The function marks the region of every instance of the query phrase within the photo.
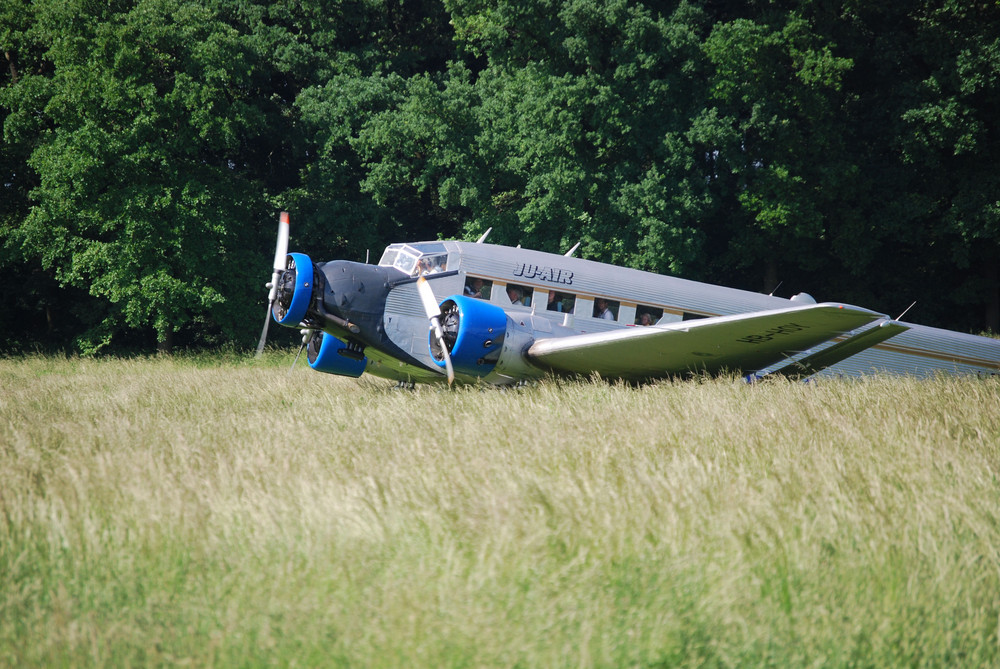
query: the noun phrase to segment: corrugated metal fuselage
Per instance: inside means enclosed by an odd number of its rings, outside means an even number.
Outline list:
[[[478,243],[450,241],[409,244],[410,249],[432,248],[447,253],[447,271],[438,276],[426,275],[438,301],[463,292],[474,279],[481,279],[486,288],[484,298],[504,310],[515,322],[534,331],[535,339],[639,326],[644,313],[666,322],[784,308],[790,305],[787,299],[531,250]],[[889,372],[922,376],[937,373],[997,373],[1000,369],[1000,340],[909,324],[909,330],[827,369],[821,373],[854,375]],[[428,326],[414,282],[402,282],[388,289],[383,324],[384,335],[396,348],[407,353],[411,360],[400,361],[368,349],[370,373],[400,380],[429,381],[443,378],[428,349]],[[596,300],[605,300],[611,305],[612,319],[597,317]],[[512,303],[507,288],[522,290],[526,304]],[[528,375],[542,375],[542,370],[528,370]],[[550,304],[549,293],[558,298]],[[550,308],[553,303],[564,311]]]

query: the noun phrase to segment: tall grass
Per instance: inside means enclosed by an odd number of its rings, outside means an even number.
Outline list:
[[[746,384],[730,379],[630,386],[551,381],[512,390],[485,388],[394,390],[388,382],[338,379],[299,368],[289,375],[290,356],[273,353],[262,362],[243,357],[94,360],[36,357],[0,361],[0,666],[485,666],[489,667],[998,666],[1000,660],[1000,378]]]

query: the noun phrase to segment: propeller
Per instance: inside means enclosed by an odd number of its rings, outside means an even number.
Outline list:
[[[279,219],[276,247],[273,265],[273,271],[271,281],[265,285],[269,290],[267,312],[264,325],[256,352],[257,357],[261,357],[265,344],[272,310],[277,294],[279,277],[285,268],[285,261],[287,253],[289,238],[289,213],[281,212]]]
[[[440,347],[445,362],[449,386],[454,382],[454,371],[449,351],[446,344],[440,321],[441,312],[430,285],[422,275],[417,282],[417,289],[434,333]]]

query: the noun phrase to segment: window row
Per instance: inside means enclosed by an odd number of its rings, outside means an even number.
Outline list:
[[[465,286],[465,295],[498,303],[516,306],[531,307],[533,299],[543,299],[547,301],[546,310],[560,313],[577,314],[577,295],[557,290],[535,290],[531,287],[512,283],[498,285],[505,293],[507,298],[493,297],[494,284],[492,280],[479,277],[467,276]],[[680,315],[668,313],[666,319],[662,308],[646,305],[635,305],[633,314],[630,307],[623,309],[619,301],[596,297],[591,301],[585,298],[580,299],[581,307],[590,311],[589,317],[618,322],[621,316],[633,320],[635,325],[642,326],[652,325],[660,321],[669,322],[683,319]]]

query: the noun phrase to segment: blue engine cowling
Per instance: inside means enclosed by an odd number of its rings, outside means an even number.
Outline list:
[[[483,377],[491,373],[499,360],[503,345],[508,322],[507,314],[499,307],[479,299],[460,295],[452,295],[441,302],[441,324],[446,344],[456,373],[470,376]],[[442,368],[446,367],[443,354],[432,331],[429,338],[429,346],[432,359]]]
[[[272,315],[275,321],[283,325],[294,327],[302,321],[309,307],[312,297],[312,288],[314,281],[313,263],[307,255],[299,253],[291,253],[286,256],[287,260],[286,269],[279,278],[275,303],[272,308]]]
[[[307,348],[307,357],[310,367],[317,371],[356,378],[361,376],[367,366],[368,358],[363,356],[359,358],[342,355],[341,351],[348,350],[347,344],[336,337],[325,332],[318,331],[310,338]]]

